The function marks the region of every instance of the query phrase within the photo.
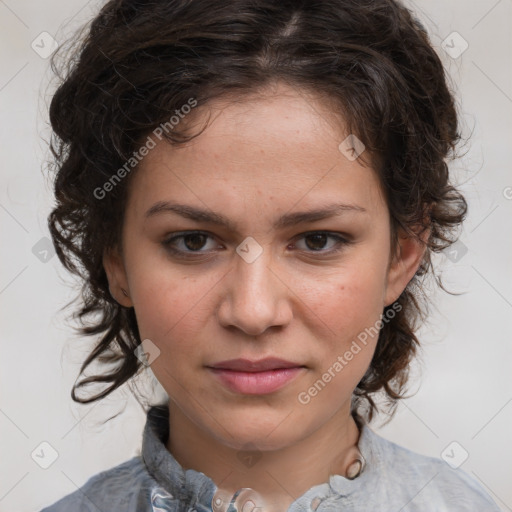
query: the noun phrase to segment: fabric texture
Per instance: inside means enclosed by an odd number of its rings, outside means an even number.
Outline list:
[[[500,510],[476,480],[460,469],[453,469],[442,460],[417,454],[384,439],[372,431],[367,425],[362,425],[358,446],[366,462],[360,475],[352,481],[338,475],[332,475],[328,482],[314,486],[292,503],[286,512],[449,512],[499,512]],[[165,446],[169,430],[168,406],[154,406],[149,410],[143,434],[141,454],[115,467],[91,477],[80,489],[64,497],[40,512],[235,512],[242,509],[241,501],[247,490],[229,500],[215,495],[217,487],[209,477],[192,469],[184,470]]]

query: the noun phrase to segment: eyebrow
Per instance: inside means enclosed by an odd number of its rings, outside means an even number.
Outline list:
[[[174,213],[190,220],[218,225],[224,227],[229,230],[235,232],[237,231],[237,225],[221,214],[187,205],[166,201],[159,201],[149,208],[145,214],[145,219],[164,213]],[[273,224],[273,229],[284,229],[298,224],[317,221],[341,215],[346,212],[355,212],[364,213],[368,211],[364,208],[354,204],[338,204],[331,204],[321,208],[298,212],[287,213],[278,218]]]

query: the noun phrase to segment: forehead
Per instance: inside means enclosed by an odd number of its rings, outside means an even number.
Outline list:
[[[158,142],[140,164],[134,176],[129,195],[132,210],[140,215],[155,202],[178,198],[196,204],[217,205],[225,210],[240,203],[251,209],[267,206],[271,203],[283,209],[289,209],[299,202],[301,207],[315,207],[321,202],[361,202],[371,210],[377,208],[383,201],[377,176],[373,169],[359,159],[351,160],[338,148],[349,134],[345,130],[342,117],[325,101],[299,90],[281,86],[270,92],[215,101],[199,109],[183,121],[192,132],[200,130],[208,119],[207,128],[197,137],[184,145],[172,146],[164,140]]]

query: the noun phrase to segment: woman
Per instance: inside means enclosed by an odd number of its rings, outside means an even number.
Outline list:
[[[404,393],[409,366],[419,342],[414,332],[421,314],[421,277],[432,271],[431,254],[448,247],[467,210],[465,199],[450,183],[446,161],[458,142],[457,116],[441,64],[423,28],[401,4],[390,0],[269,1],[260,0],[148,2],[109,1],[93,21],[52,101],[50,115],[54,136],[56,206],[48,221],[58,256],[67,268],[84,278],[83,334],[102,336],[82,366],[82,373],[93,361],[105,364],[105,372],[84,378],[72,389],[73,400],[86,403],[102,399],[149,365],[170,399],[149,409],[140,455],[95,477],[45,511],[76,510],[163,511],[235,511],[499,510],[482,488],[463,471],[450,468],[444,461],[418,455],[379,437],[367,426],[378,411],[376,393],[384,394],[390,414]],[[103,391],[82,398],[75,392],[91,383],[107,384]]]

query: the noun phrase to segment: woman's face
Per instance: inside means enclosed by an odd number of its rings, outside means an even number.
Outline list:
[[[249,442],[261,449],[276,449],[295,444],[337,417],[349,417],[351,394],[369,366],[377,339],[367,331],[377,325],[384,307],[396,300],[417,268],[421,254],[419,246],[405,240],[401,261],[390,262],[390,220],[375,172],[338,148],[347,136],[326,105],[281,84],[270,96],[209,104],[214,114],[208,128],[190,143],[177,149],[160,141],[143,160],[131,180],[123,230],[123,257],[107,256],[104,261],[112,291],[124,305],[134,307],[142,340],[149,339],[160,352],[150,366],[172,401],[191,425],[226,445],[237,449]],[[255,375],[211,369],[220,362],[237,359],[257,361],[272,357],[287,361],[301,368],[280,372]],[[200,235],[177,238],[166,245],[171,237],[200,230]],[[147,213],[161,201],[176,210],[163,207]],[[122,286],[130,298],[119,293]]]

